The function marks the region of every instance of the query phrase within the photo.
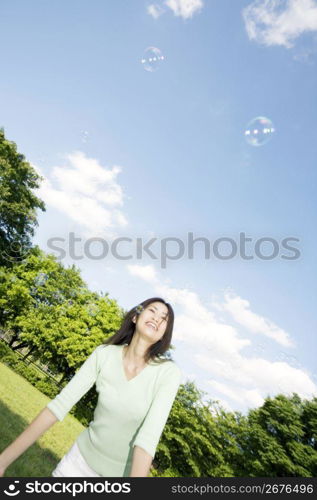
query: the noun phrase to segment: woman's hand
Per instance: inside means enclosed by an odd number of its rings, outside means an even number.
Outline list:
[[[5,473],[6,469],[6,467],[5,467],[0,464],[0,477],[3,477]]]
[[[57,418],[46,406],[28,426],[6,449],[1,452],[0,457],[0,477],[3,477],[6,469],[13,462],[43,434],[47,430],[57,421]]]
[[[134,444],[133,451],[132,462],[131,469],[129,477],[148,477],[148,476],[152,462],[152,456],[147,453],[144,449]]]

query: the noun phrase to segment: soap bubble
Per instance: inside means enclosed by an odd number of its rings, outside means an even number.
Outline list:
[[[82,132],[81,137],[81,141],[82,143],[86,143],[89,138],[89,132],[85,130],[85,131]]]
[[[298,368],[297,369],[301,368],[301,364],[297,357],[293,355],[285,353],[286,352],[280,351],[275,355],[275,359],[278,361],[287,363],[288,364],[294,368]]]
[[[257,355],[262,356],[260,355],[264,355],[265,350],[266,346],[265,343],[260,343],[262,342],[258,343],[252,348],[252,352]]]
[[[297,357],[293,355],[288,355],[286,359],[287,363],[294,368],[298,368],[297,369],[301,368],[302,365],[301,364]]]
[[[57,292],[53,292],[52,296],[54,300],[60,303],[63,301],[63,296],[58,290]]]
[[[7,248],[0,253],[0,254],[4,260],[14,263],[22,263],[22,264],[26,262],[26,257],[27,257],[30,250],[30,247],[24,244],[19,241],[12,241]]]
[[[159,49],[155,47],[148,47],[145,51],[141,60],[141,62],[143,66],[146,71],[152,72],[156,71],[159,67],[161,63],[165,58]]]
[[[275,360],[281,362],[286,362],[287,358],[287,354],[285,352],[281,351],[279,351],[279,352],[275,354]]]
[[[271,139],[273,134],[275,130],[274,126],[271,120],[265,117],[256,117],[249,122],[246,128],[245,133],[245,137],[248,143],[253,146],[261,146],[267,143]]]
[[[91,303],[89,305],[88,303],[87,309],[88,313],[92,316],[95,316],[96,315],[98,311],[98,307],[97,304]]]
[[[44,273],[40,273],[36,276],[35,280],[35,284],[38,286],[43,286],[48,278],[48,275]]]

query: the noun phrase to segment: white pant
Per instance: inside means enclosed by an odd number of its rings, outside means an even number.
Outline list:
[[[82,455],[76,442],[75,442],[66,454],[62,458],[53,471],[52,474],[53,477],[102,477],[92,469],[90,467],[87,463]]]

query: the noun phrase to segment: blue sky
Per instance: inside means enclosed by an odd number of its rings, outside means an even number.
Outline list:
[[[90,288],[107,292],[126,309],[151,296],[163,295],[175,308],[174,356],[185,376],[228,409],[244,411],[262,404],[264,396],[293,390],[308,398],[317,393],[316,354],[316,274],[315,270],[316,224],[316,104],[317,4],[314,0],[213,1],[199,0],[135,1],[111,0],[76,1],[12,0],[0,4],[0,35],[3,48],[0,87],[0,125],[45,179],[39,193],[48,210],[39,216],[39,224],[34,241],[49,252],[48,238],[64,237],[65,265],[77,264]],[[244,260],[237,256],[229,260],[207,259],[197,245],[193,259],[169,260],[165,268],[149,257],[120,260],[108,256],[102,259],[72,259],[67,250],[70,231],[84,241],[98,236],[111,243],[115,237],[157,238],[156,255],[162,238],[174,237],[186,242],[188,233],[214,241],[225,236],[239,242],[240,232],[253,239],[247,251],[254,255],[254,241],[264,237],[274,238],[279,244],[286,237],[298,238],[299,259]],[[244,134],[248,122],[261,115],[272,120],[275,130],[265,146],[250,146]],[[152,45],[160,49],[165,58],[155,72],[146,71],[141,62],[145,50]],[[133,252],[133,246],[121,246],[123,255]],[[91,246],[91,254],[99,255],[97,242]],[[264,255],[273,250],[269,244],[262,246]],[[221,252],[228,255],[231,246],[223,245]]]

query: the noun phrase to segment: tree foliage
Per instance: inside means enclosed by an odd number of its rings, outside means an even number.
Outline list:
[[[45,207],[44,202],[35,195],[33,190],[39,187],[39,183],[42,178],[38,175],[34,169],[25,159],[24,155],[18,153],[16,143],[6,140],[3,129],[0,129],[0,264],[9,267],[15,262],[22,259],[24,255],[31,246],[31,238],[34,234],[34,229],[38,224],[36,210],[40,209],[45,212]]]
[[[96,346],[102,343],[118,329],[121,323],[123,312],[115,300],[109,298],[107,294],[101,296],[95,292],[91,292],[81,277],[79,271],[73,266],[67,269],[51,255],[47,255],[35,246],[23,262],[15,264],[11,270],[0,268],[0,324],[2,328],[12,333],[11,345],[13,349],[28,347],[34,356],[36,352],[42,360],[49,361],[56,371],[63,373],[68,379],[84,361]]]
[[[280,393],[274,398],[267,397],[261,407],[250,410],[246,416],[238,412],[227,412],[215,401],[202,402],[201,397],[202,391],[198,390],[192,381],[181,385],[157,449],[152,476],[190,477],[316,477],[317,465],[316,435],[317,431],[317,397],[310,400],[302,400],[295,392],[290,398]]]

